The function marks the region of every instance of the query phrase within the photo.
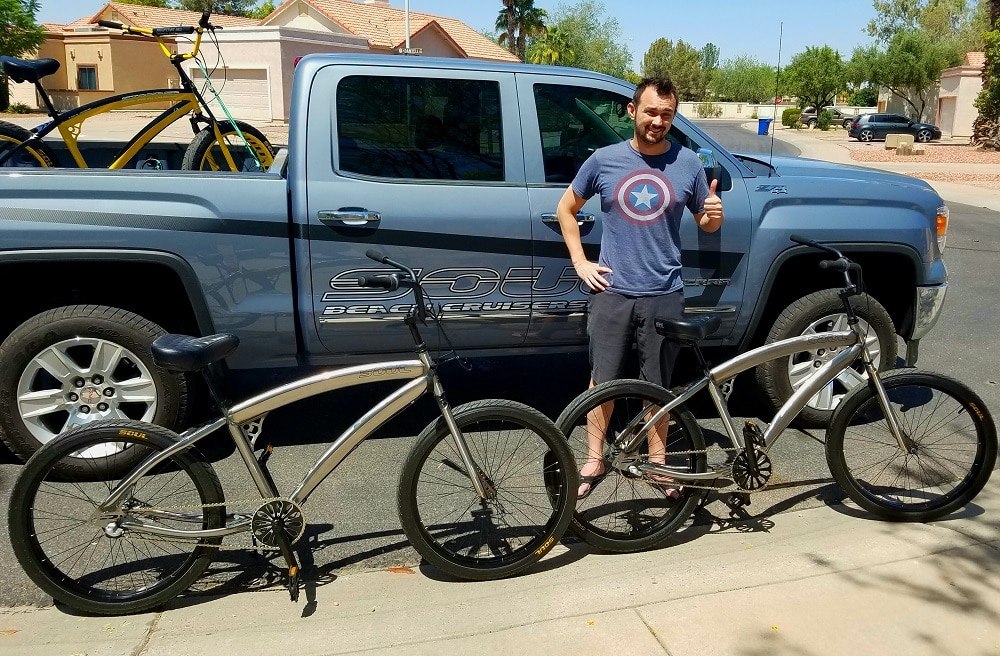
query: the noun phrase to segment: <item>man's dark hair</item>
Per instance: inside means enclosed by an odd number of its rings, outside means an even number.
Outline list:
[[[678,97],[677,88],[670,78],[666,77],[652,77],[643,79],[638,83],[633,96],[633,104],[638,108],[640,97],[647,87],[654,87],[659,96],[673,96],[675,103],[679,100]]]

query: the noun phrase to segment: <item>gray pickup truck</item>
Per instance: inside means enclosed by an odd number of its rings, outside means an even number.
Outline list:
[[[226,362],[228,375],[251,381],[265,369],[339,365],[362,359],[395,357],[412,346],[400,319],[407,306],[401,295],[358,287],[356,278],[379,269],[364,254],[371,247],[418,268],[432,297],[450,319],[450,337],[466,356],[584,352],[586,295],[570,264],[554,214],[558,200],[583,160],[595,149],[632,135],[626,108],[634,88],[620,80],[581,70],[431,58],[326,55],[305,57],[298,65],[292,92],[289,145],[267,174],[132,170],[0,169],[0,270],[8,283],[0,326],[0,435],[22,459],[67,427],[106,417],[129,416],[172,426],[187,422],[195,386],[153,366],[148,344],[163,331],[195,334],[234,332],[243,344]],[[861,308],[884,368],[897,364],[897,334],[907,342],[906,361],[916,362],[918,341],[935,325],[948,280],[941,254],[948,213],[939,196],[919,179],[801,159],[731,154],[679,115],[669,137],[702,154],[711,175],[718,179],[727,219],[719,233],[702,233],[688,220],[683,231],[687,312],[723,318],[706,345],[732,351],[803,332],[828,330],[843,318],[829,291],[839,281],[816,267],[817,255],[789,242],[791,232],[834,243],[865,267],[869,293],[878,301]],[[758,380],[772,403],[780,403],[807,375],[818,354],[805,353],[759,373]],[[841,379],[813,399],[807,421],[823,423],[846,390],[862,381],[860,376]],[[596,198],[579,215],[586,246],[596,259],[602,230]]]

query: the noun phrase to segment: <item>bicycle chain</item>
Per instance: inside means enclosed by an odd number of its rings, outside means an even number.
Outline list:
[[[754,494],[762,492],[768,488],[767,484],[755,490],[750,490],[742,488],[734,482],[727,486],[723,486],[709,485],[678,481],[668,482],[664,482],[656,481],[644,478],[647,483],[654,485],[689,488],[693,489],[717,491],[717,492],[730,493],[735,492],[743,494]],[[669,456],[698,455],[708,455],[708,449],[702,450],[670,451]],[[743,449],[738,447],[720,447],[717,449],[724,452],[743,452]]]
[[[221,544],[215,545],[203,545],[188,539],[174,539],[167,537],[134,537],[130,534],[135,531],[130,531],[121,538],[132,542],[151,542],[195,545],[222,550],[235,550],[280,551],[280,547],[273,547],[259,543],[250,545]],[[264,505],[276,501],[290,501],[283,497],[261,497],[263,498],[227,501],[188,506],[164,507],[145,507],[141,510],[151,510],[173,512],[181,512],[216,507],[238,507],[245,504],[254,508],[254,512]],[[246,532],[250,532],[248,525]],[[243,532],[231,534],[238,535]]]

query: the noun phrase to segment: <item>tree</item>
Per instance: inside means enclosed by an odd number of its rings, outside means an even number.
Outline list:
[[[787,92],[799,97],[801,106],[811,105],[819,109],[832,103],[838,93],[845,89],[845,64],[839,52],[827,46],[820,47],[807,47],[806,51],[795,56],[786,68],[782,76]]]
[[[711,88],[717,98],[724,100],[753,103],[765,102],[774,96],[776,77],[775,69],[747,55],[742,55],[735,58],[724,61],[719,67],[713,79]]]
[[[713,71],[719,67],[720,49],[712,43],[708,43],[700,50],[701,64],[702,68],[707,71]]]
[[[957,65],[962,61],[963,54],[955,41],[937,39],[923,28],[897,32],[883,52],[875,46],[856,49],[845,69],[846,80],[855,84],[867,83],[888,88],[892,94],[900,98],[910,106],[914,119],[922,119],[930,94],[943,69]]]
[[[0,0],[0,24],[3,28],[0,32],[0,55],[21,56],[36,50],[45,41],[45,30],[35,22],[35,16],[39,8],[39,0]],[[7,76],[0,76],[0,109],[6,109],[9,103],[9,89]]]
[[[246,17],[249,17],[257,4],[257,0],[176,0],[177,8],[192,11],[202,12],[210,9],[214,14],[221,14]]]
[[[887,46],[897,33],[913,30],[925,30],[936,38],[958,41],[958,46],[966,51],[982,50],[982,33],[989,29],[988,14],[989,0],[875,0],[873,4],[877,14],[867,26],[867,34],[874,37],[879,45]]]
[[[128,4],[166,8],[170,8],[171,6],[170,0],[115,0],[118,2]]]
[[[991,0],[989,10],[989,19],[993,29],[984,34],[985,63],[982,75],[983,88],[975,100],[975,104],[978,114],[973,124],[973,132],[972,143],[996,150],[1000,150],[1000,0]]]
[[[534,42],[528,50],[528,61],[535,64],[566,65],[572,65],[575,59],[575,53],[568,41],[567,36],[562,30],[555,26],[551,26],[546,29],[546,34]]]
[[[566,35],[567,42],[575,54],[574,66],[606,74],[624,79],[631,72],[632,58],[628,47],[622,42],[621,31],[618,21],[613,18],[606,18],[604,6],[597,0],[581,0],[577,5],[559,5],[551,17],[549,25],[556,27]]]
[[[523,61],[526,61],[527,40],[529,36],[538,37],[546,34],[545,20],[547,16],[545,10],[534,7],[534,0],[504,0],[504,7],[498,14],[495,25],[495,29],[503,31],[499,34],[498,43],[505,47]]]
[[[680,39],[675,46],[670,40],[660,38],[653,42],[643,57],[642,72],[643,77],[665,76],[670,77],[677,87],[679,99],[685,101],[700,100],[705,97],[706,83],[701,64],[701,53]]]
[[[268,0],[255,9],[250,12],[250,17],[255,19],[262,20],[275,11],[276,8],[274,2]]]

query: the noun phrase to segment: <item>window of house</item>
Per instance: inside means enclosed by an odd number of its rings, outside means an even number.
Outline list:
[[[380,76],[350,76],[342,80],[337,91],[337,130],[339,141],[339,167],[341,171],[380,177],[427,180],[503,181],[503,147],[499,83],[487,81]]]
[[[79,66],[77,69],[78,73],[77,82],[77,88],[80,90],[97,90],[97,71],[96,67],[90,66]]]

